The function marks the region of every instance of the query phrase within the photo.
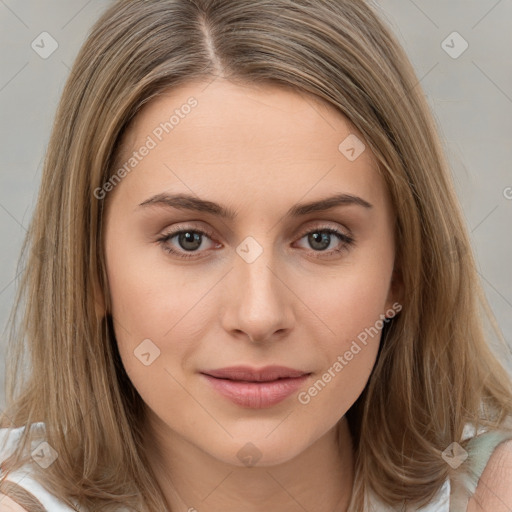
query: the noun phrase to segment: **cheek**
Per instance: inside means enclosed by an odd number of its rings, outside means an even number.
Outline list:
[[[338,300],[336,306],[332,304],[325,310],[322,317],[335,334],[316,338],[319,342],[317,348],[318,353],[322,354],[322,365],[317,370],[309,385],[303,389],[297,397],[298,403],[307,410],[311,418],[323,419],[319,424],[334,424],[353,405],[364,389],[374,366],[378,353],[384,322],[381,318],[383,302],[382,298],[371,298],[361,291],[345,289],[343,294],[338,293]]]
[[[112,313],[118,350],[126,373],[145,403],[153,410],[167,410],[171,396],[173,407],[187,407],[187,396],[177,382],[184,382],[181,367],[183,362],[194,349],[194,337],[185,331],[190,327],[186,314],[193,302],[193,294],[185,279],[176,272],[163,272],[155,266],[144,266],[133,251],[129,257],[112,250],[111,257],[116,263],[109,270],[109,283],[112,299]]]
[[[386,312],[389,292],[389,281],[392,265],[384,263],[379,265],[374,264],[370,261],[366,261],[339,269],[328,278],[317,280],[317,286],[312,286],[312,282],[306,282],[303,290],[299,293],[306,298],[306,302],[315,316],[321,320],[327,334],[328,346],[337,350],[342,350],[346,344],[363,332],[377,323]]]
[[[346,345],[340,346],[340,350],[333,350],[328,364],[317,373],[308,386],[301,390],[297,397],[298,406],[309,421],[310,426],[315,432],[312,437],[322,435],[324,431],[336,424],[352,406],[362,393],[367,383],[377,356],[380,334],[374,337],[372,342],[365,345],[356,340],[347,347]]]
[[[187,370],[192,357],[204,337],[215,303],[207,293],[214,286],[219,276],[198,277],[196,270],[169,264],[164,251],[157,247],[151,249],[123,246],[121,239],[117,245],[114,236],[107,247],[107,267],[116,340],[123,364],[130,379],[146,403],[153,407],[165,406],[171,394],[174,402],[186,404],[188,395],[183,391],[179,383],[185,384]]]
[[[204,292],[205,285],[198,282],[191,273],[182,268],[171,265],[166,260],[164,251],[157,246],[137,244],[116,245],[114,239],[107,248],[107,269],[112,300],[112,314],[121,326],[134,340],[154,337],[160,339],[168,334]]]
[[[326,335],[318,336],[319,330],[316,319],[309,334],[317,341],[317,350],[322,356],[322,367],[318,369],[315,378],[307,388],[297,397],[300,404],[307,408],[313,416],[322,417],[329,422],[334,421],[348,410],[364,389],[375,363],[380,343],[386,309],[386,300],[388,296],[388,284],[387,277],[390,271],[385,264],[363,265],[358,271],[355,267],[339,272],[330,280],[323,280],[318,287],[309,287],[307,304],[322,324],[321,330]]]

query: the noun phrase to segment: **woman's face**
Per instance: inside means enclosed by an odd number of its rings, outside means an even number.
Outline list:
[[[125,370],[148,408],[150,425],[161,440],[181,439],[222,461],[242,466],[250,459],[266,466],[290,460],[332,430],[364,389],[377,356],[384,315],[392,316],[399,310],[392,284],[394,257],[394,215],[383,179],[379,176],[373,155],[342,115],[315,99],[276,86],[242,87],[220,79],[210,83],[187,84],[146,104],[127,133],[116,175],[96,196],[108,201],[105,234],[106,260],[116,338]]]

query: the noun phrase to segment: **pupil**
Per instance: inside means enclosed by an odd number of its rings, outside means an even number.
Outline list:
[[[312,246],[317,249],[322,251],[326,249],[329,245],[330,239],[330,234],[326,233],[319,234],[315,233],[310,236],[310,242],[312,242]],[[320,238],[322,240],[320,241],[321,247],[315,247],[315,244],[319,242],[316,241]]]
[[[179,237],[180,244],[184,250],[194,250],[200,247],[201,243],[201,236],[199,233],[195,233],[185,232],[187,233],[182,233]],[[192,244],[192,246],[187,246],[188,242]]]

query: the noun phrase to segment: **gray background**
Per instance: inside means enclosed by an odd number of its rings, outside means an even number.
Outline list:
[[[512,233],[512,57],[512,0],[381,0],[375,2],[407,51],[436,118],[453,170],[458,194],[465,214],[485,291],[508,344],[512,346]],[[92,24],[109,3],[96,0],[0,0],[0,37],[3,49],[0,53],[1,161],[0,176],[0,327],[2,334],[0,345],[0,407],[4,406],[4,356],[6,337],[4,329],[13,300],[16,287],[16,265],[22,240],[35,203],[43,158],[58,100],[74,59]],[[30,46],[42,32],[48,32],[60,45],[48,59],[42,59]],[[455,30],[469,43],[469,48],[456,59],[448,56],[441,44]],[[448,39],[448,44],[456,50],[461,47],[457,40]]]

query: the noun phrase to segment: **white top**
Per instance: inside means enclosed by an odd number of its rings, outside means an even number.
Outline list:
[[[31,476],[29,463],[16,471],[8,474],[6,480],[16,483],[37,498],[48,512],[74,512],[74,510],[52,495]],[[407,507],[403,512],[450,512],[450,482],[447,478],[436,496],[426,507],[418,508]],[[6,428],[0,430],[0,463],[12,454],[25,427],[20,427],[12,429]],[[381,503],[375,496],[367,495],[365,512],[396,512],[396,509]],[[466,425],[462,441],[473,436],[475,431],[473,427]],[[41,441],[35,440],[32,444],[33,455],[40,450]],[[33,423],[32,428],[45,428],[43,422]],[[87,512],[82,508],[76,505],[76,510]]]
[[[26,464],[17,470],[9,473],[5,480],[19,485],[37,498],[48,512],[74,512],[74,510],[52,495],[33,478],[32,479],[30,465]],[[0,464],[13,453],[18,442],[25,427],[11,428],[0,429]],[[31,453],[34,453],[41,443],[40,439],[31,442]],[[32,429],[44,428],[44,422],[39,422],[31,425]],[[78,506],[76,510],[80,510]]]

